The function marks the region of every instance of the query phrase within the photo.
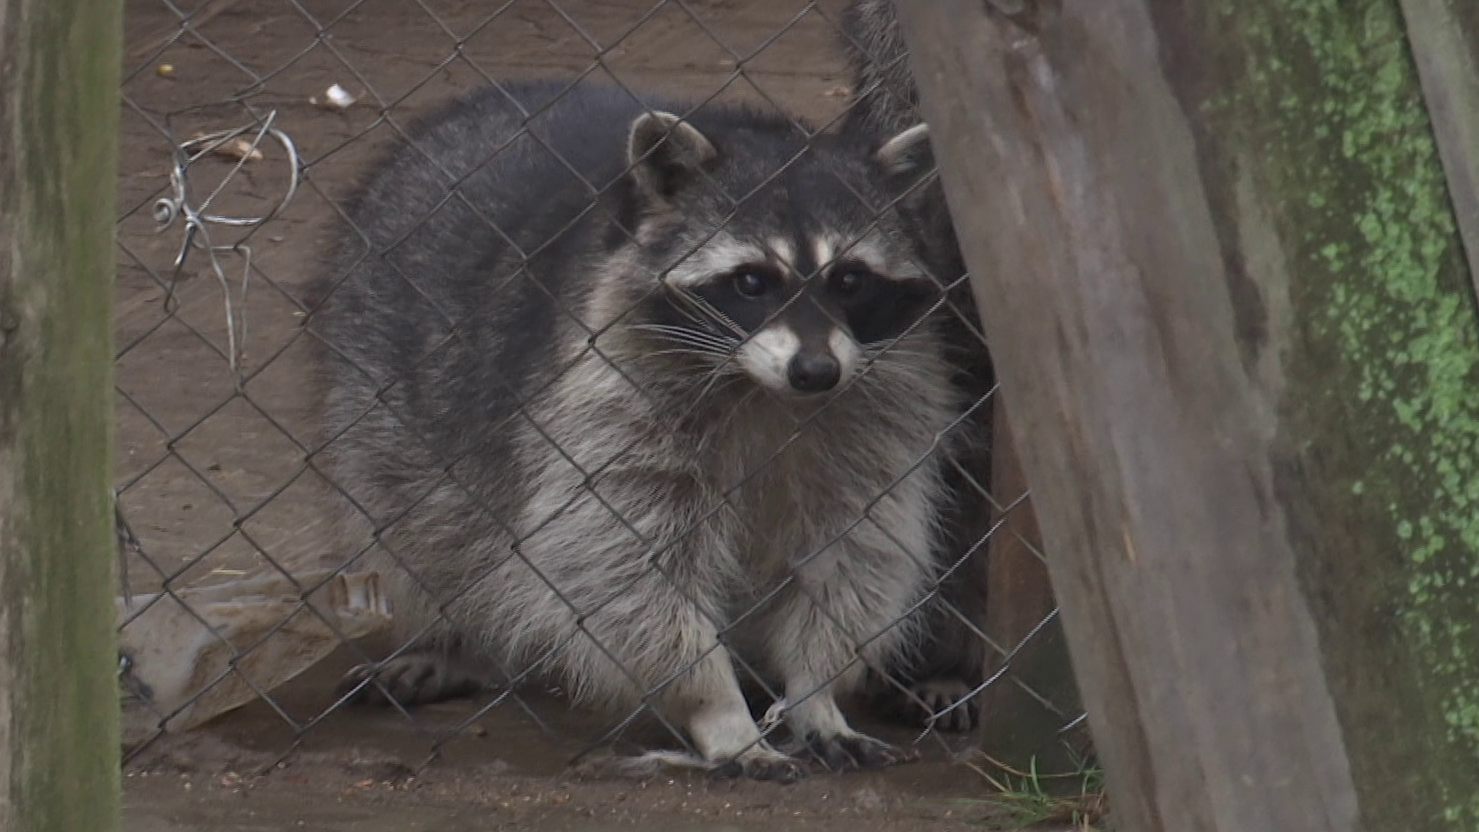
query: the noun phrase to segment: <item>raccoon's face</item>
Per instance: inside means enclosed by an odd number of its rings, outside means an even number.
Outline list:
[[[882,242],[877,231],[858,240],[844,232],[831,230],[747,240],[728,232],[715,236],[670,272],[667,281],[672,312],[662,324],[674,327],[673,334],[713,346],[758,384],[773,391],[791,394],[813,394],[829,391],[856,374],[872,358],[916,324],[938,295],[935,284]]]
[[[884,145],[872,158],[843,143],[817,145],[799,158],[755,152],[726,168],[724,151],[740,157],[749,147],[718,148],[696,129],[675,120],[663,122],[666,143],[677,144],[656,171],[643,169],[638,155],[634,173],[638,182],[651,187],[655,178],[681,172],[693,178],[648,191],[655,201],[638,236],[642,262],[660,266],[663,291],[643,304],[636,328],[653,336],[659,351],[686,356],[716,372],[739,371],[767,390],[790,395],[814,395],[833,390],[882,357],[896,340],[915,329],[940,295],[940,286],[915,265],[906,243],[869,207],[889,201],[877,182],[901,173],[899,165],[927,164],[929,159],[905,159],[907,154],[927,153],[927,138],[920,129]],[[727,192],[748,194],[738,206],[716,199],[681,162],[693,163]],[[636,156],[642,119],[633,129],[633,152]],[[785,167],[778,177],[768,172]]]

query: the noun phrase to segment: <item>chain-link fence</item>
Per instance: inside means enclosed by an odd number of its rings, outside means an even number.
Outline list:
[[[753,776],[790,779],[807,766],[838,769],[969,749],[1024,757],[1059,752],[1080,721],[1021,479],[1000,448],[993,382],[923,135],[913,132],[908,87],[886,3],[522,0],[491,4],[387,0],[132,0],[127,5],[117,314],[118,490],[126,756],[134,760],[182,730],[235,732],[282,759],[316,734],[413,730],[434,754],[471,735],[546,746],[561,763],[615,747],[606,763],[717,766],[737,757]]]

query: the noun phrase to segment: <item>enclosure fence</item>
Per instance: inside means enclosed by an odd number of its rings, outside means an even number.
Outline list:
[[[616,744],[687,749],[685,734],[650,706],[657,690],[645,691],[640,705],[594,720],[567,717],[568,691],[548,673],[568,643],[553,643],[533,659],[498,669],[499,682],[465,691],[471,704],[449,720],[396,701],[380,677],[361,675],[350,684],[287,682],[316,664],[371,665],[414,652],[420,636],[451,627],[445,617],[465,599],[453,591],[429,600],[439,620],[407,633],[389,589],[410,569],[396,549],[396,524],[419,508],[368,517],[353,484],[336,481],[320,460],[338,436],[325,436],[312,321],[322,303],[313,281],[346,279],[323,273],[354,186],[386,150],[412,139],[414,121],[454,95],[523,78],[556,78],[570,90],[599,82],[645,102],[658,93],[702,108],[733,99],[781,116],[807,137],[838,130],[854,93],[843,63],[842,3],[773,2],[745,7],[695,0],[514,0],[493,4],[384,0],[129,0],[126,13],[116,319],[118,598],[126,764],[175,732],[211,730],[207,721],[237,706],[267,710],[289,730],[282,758],[325,721],[360,719],[359,699],[380,697],[426,731],[433,753],[457,735],[502,718],[527,721],[574,756]],[[924,629],[920,655],[872,668],[863,712],[898,723],[921,752],[1026,757],[1084,751],[1082,721],[1045,580],[1026,487],[1001,445],[995,387],[977,380],[969,400],[925,453],[868,501],[848,529],[881,526],[872,513],[893,487],[922,466],[937,464],[960,501],[946,551],[901,553],[935,562],[929,584],[891,626]],[[934,275],[944,299],[929,311],[979,338],[962,275]],[[765,713],[786,696],[735,651],[737,672]],[[732,485],[736,492],[761,481],[783,446]],[[460,463],[429,442],[430,466],[453,476]],[[537,390],[495,432],[530,422]],[[507,531],[510,569],[518,567],[523,531]],[[443,324],[454,342],[472,322],[452,317]],[[483,500],[489,528],[514,525]],[[601,182],[590,182],[591,211],[600,211]],[[737,625],[767,599],[732,613]],[[810,550],[793,556],[794,569],[818,556]],[[922,655],[944,644],[949,661]],[[807,442],[805,421],[795,424],[796,442]],[[951,684],[926,684],[936,671]]]

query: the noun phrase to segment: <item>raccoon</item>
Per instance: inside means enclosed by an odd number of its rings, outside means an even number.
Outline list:
[[[987,598],[985,537],[993,521],[994,507],[984,489],[990,482],[994,371],[984,344],[979,317],[942,189],[936,177],[922,184],[920,197],[905,206],[905,224],[920,262],[949,287],[942,332],[951,361],[960,370],[954,381],[968,407],[954,433],[945,467],[947,531],[938,557],[948,576],[926,611],[928,636],[921,650],[896,669],[908,691],[904,701],[893,705],[927,717],[942,714],[934,723],[947,730],[969,730],[978,716],[967,696],[984,682],[989,668],[980,629],[984,623]],[[840,131],[859,138],[889,136],[920,123],[919,96],[910,71],[908,52],[891,0],[856,0],[843,11],[842,42],[852,74],[852,98]]]
[[[806,757],[836,769],[892,764],[910,754],[851,729],[836,701],[910,642],[909,612],[932,582],[943,478],[934,446],[961,407],[934,318],[941,288],[916,265],[900,220],[884,206],[903,204],[931,163],[926,129],[914,126],[882,141],[803,133],[791,119],[739,107],[648,99],[586,83],[507,83],[460,101],[409,130],[407,143],[381,164],[345,214],[351,226],[327,266],[310,326],[321,342],[327,443],[317,463],[356,508],[344,519],[349,546],[367,549],[388,578],[396,623],[412,648],[345,679],[408,704],[458,695],[493,678],[550,673],[579,701],[618,709],[649,705],[682,731],[702,760],[729,773],[787,781],[804,774]],[[767,742],[740,689],[752,673],[779,686],[793,754]]]

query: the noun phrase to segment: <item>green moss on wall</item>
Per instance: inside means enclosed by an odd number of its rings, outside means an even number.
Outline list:
[[[1413,678],[1348,680],[1353,687],[1412,692],[1408,702],[1372,701],[1347,713],[1364,720],[1387,718],[1404,726],[1388,733],[1408,747],[1403,770],[1437,805],[1406,805],[1400,810],[1421,817],[1411,828],[1479,828],[1479,343],[1479,316],[1396,0],[1227,0],[1211,25],[1237,34],[1216,64],[1229,80],[1205,112],[1229,145],[1236,145],[1276,219],[1290,266],[1289,300],[1293,314],[1291,389],[1308,398],[1291,404],[1292,437],[1324,490],[1319,507],[1352,518],[1345,562],[1331,541],[1319,541],[1321,582],[1340,596],[1324,600],[1328,627],[1370,627],[1373,635],[1336,634],[1331,637],[1391,651],[1387,669]],[[1391,776],[1390,767],[1359,756],[1379,752],[1357,742],[1351,750],[1357,780]],[[1419,733],[1428,711],[1441,718],[1441,737],[1400,737],[1399,732]],[[1372,577],[1340,577],[1340,570],[1368,570]],[[1382,663],[1364,656],[1367,674]]]

